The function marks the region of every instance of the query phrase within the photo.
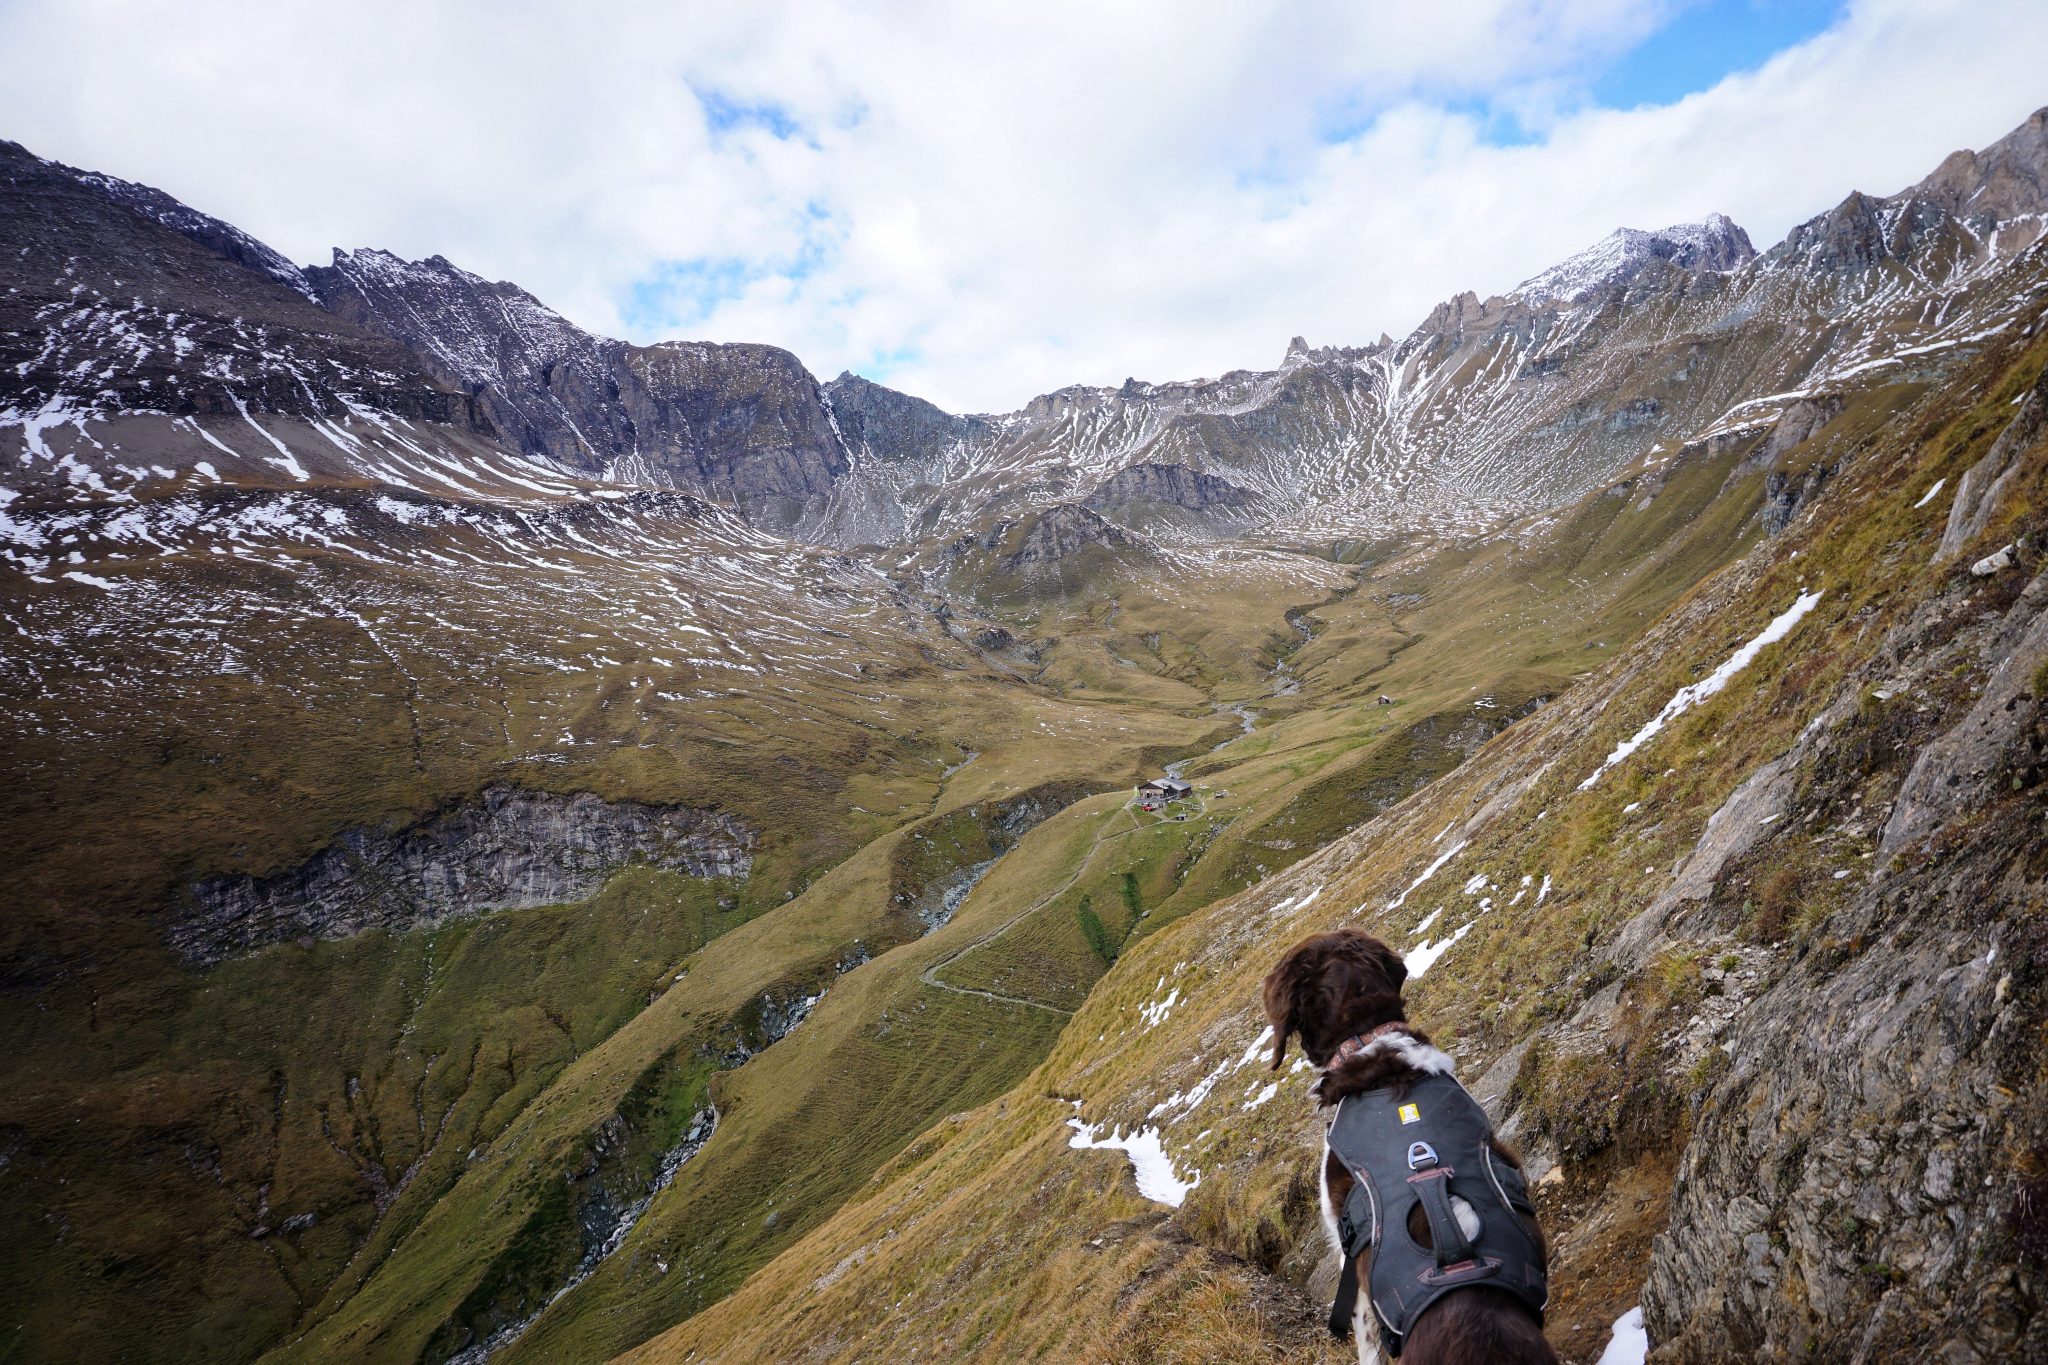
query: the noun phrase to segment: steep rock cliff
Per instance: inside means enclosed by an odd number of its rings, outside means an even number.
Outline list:
[[[293,938],[335,939],[374,929],[402,931],[493,911],[575,901],[596,892],[610,872],[631,863],[645,863],[702,878],[744,878],[751,869],[755,835],[743,822],[717,812],[603,800],[587,792],[564,797],[493,786],[477,801],[392,833],[362,828],[346,830],[305,864],[274,876],[217,878],[192,886],[174,913],[168,936],[188,961],[207,966],[238,953]]]

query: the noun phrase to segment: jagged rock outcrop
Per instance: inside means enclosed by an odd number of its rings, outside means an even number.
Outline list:
[[[1140,543],[1123,529],[1087,507],[1076,504],[1057,504],[1019,520],[1001,522],[980,536],[956,543],[956,549],[972,546],[993,554],[992,567],[999,573],[1017,573],[1053,566],[1093,546],[1120,550]]]
[[[989,440],[998,429],[989,419],[977,416],[955,416],[926,401],[845,372],[823,387],[843,438],[855,455],[887,463],[932,462],[965,443]]]
[[[716,811],[606,801],[588,792],[565,796],[492,786],[479,799],[397,831],[351,828],[299,867],[270,877],[220,877],[191,886],[174,909],[167,937],[187,960],[202,967],[269,944],[296,938],[337,939],[374,929],[404,931],[488,912],[574,901],[593,895],[610,873],[627,864],[650,864],[702,878],[745,878],[751,870],[756,834],[736,818]]]
[[[2048,433],[2048,374],[2022,397],[2016,414],[1987,453],[1958,479],[1944,533],[1934,556],[1937,564],[1956,556],[1985,528],[2018,469],[2023,452]]]
[[[851,473],[837,482],[829,501],[813,504],[796,531],[804,537],[842,545],[900,543],[931,532],[946,514],[948,469],[969,449],[985,448],[996,439],[999,427],[987,418],[949,414],[931,403],[845,372],[822,387],[828,409],[849,454]]]
[[[1806,270],[1817,275],[1838,276],[1861,274],[1881,265],[1909,258],[1953,229],[1953,219],[1936,205],[1916,200],[1889,201],[1854,191],[1844,201],[1826,213],[1798,226],[1774,254],[1796,261]]]
[[[1854,192],[1832,209],[1795,227],[1784,242],[1765,255],[1769,263],[1794,265],[1808,273],[1862,289],[1872,284],[1862,277],[1889,265],[1917,261],[1924,276],[2018,255],[2040,239],[2048,225],[2048,109],[2042,109],[2001,140],[1980,151],[1953,152],[1927,179],[1888,198]]]
[[[1698,223],[1676,225],[1655,232],[1621,227],[1597,245],[1539,274],[1513,291],[1513,297],[1530,306],[1574,301],[1598,290],[1625,288],[1646,270],[1660,264],[1682,271],[1727,272],[1751,261],[1757,254],[1744,230],[1718,212]]]
[[[1766,475],[1764,504],[1760,510],[1760,517],[1767,533],[1774,535],[1783,530],[1804,507],[1810,505],[1824,487],[1834,470],[1825,465],[1815,465],[1796,472],[1775,470]]]
[[[1961,149],[1952,154],[1908,193],[1933,203],[1954,216],[1974,222],[1999,222],[2048,212],[2048,107],[2036,111],[2018,128],[1980,151]]]
[[[1878,843],[1881,855],[1894,860],[1939,830],[1959,823],[1984,802],[1992,774],[2009,774],[2016,785],[2038,782],[2042,760],[2041,708],[2048,699],[2037,695],[2037,679],[2048,658],[2048,580],[2036,579],[2022,595],[2003,629],[1995,636],[1980,663],[1992,670],[1978,701],[1962,721],[1921,749],[1897,797]]]
[[[2013,990],[2014,954],[2024,975],[2040,972],[2039,950],[1952,918],[1943,901],[1968,898],[1993,866],[1972,857],[1910,889],[1840,915],[1830,927],[1842,942],[1860,944],[1861,959],[1839,968],[1824,958],[1796,965],[1748,1010],[1727,1046],[1735,1068],[1685,1155],[1670,1233],[1660,1237],[1644,1296],[1653,1341],[1671,1343],[1657,1358],[1672,1361],[1782,1358],[1995,1360],[2037,1358],[2044,1342],[2014,1339],[2013,1184],[2000,1150],[2017,1133],[2008,1074],[1999,1056],[2030,1023]]]
[[[2001,617],[1943,643],[1976,600],[1959,590],[1902,626],[1890,652],[1908,671],[1881,691],[1925,685],[1965,659],[1995,671],[1964,719],[1920,748],[1882,832],[1880,863],[1818,929],[1813,943],[1736,1016],[1721,1043],[1729,1070],[1703,1098],[1681,1165],[1668,1232],[1658,1237],[1643,1302],[1658,1361],[1800,1358],[1849,1361],[2038,1359],[2048,1348],[2048,1321],[2023,1309],[2042,1288],[2038,1254],[2019,1245],[2037,1212],[2021,1153],[2040,1150],[2044,1126],[2021,1099],[2034,1080],[2048,939],[2019,908],[2048,894],[2038,859],[2038,803],[2010,798],[2048,777],[2048,704],[2032,682],[2048,659],[2048,578],[2036,578]],[[1799,747],[1736,794],[1772,788],[1787,798],[1791,763],[1808,767],[1806,802],[1829,800],[1812,774],[1830,770],[1825,716],[1803,734]],[[1830,712],[1839,726],[1854,706]]]
[[[1789,451],[1810,439],[1842,412],[1845,404],[1840,396],[1830,394],[1795,401],[1782,410],[1758,454],[1758,461],[1767,467]]]
[[[297,293],[312,299],[312,292],[301,270],[283,255],[234,226],[193,209],[156,188],[100,174],[59,168],[87,187],[236,264],[266,274]]]

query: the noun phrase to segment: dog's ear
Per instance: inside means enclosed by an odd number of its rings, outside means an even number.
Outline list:
[[[1382,943],[1378,944],[1390,978],[1392,993],[1399,995],[1408,975],[1404,959],[1390,947]]]
[[[1298,944],[1269,973],[1263,983],[1263,1004],[1274,1034],[1273,1053],[1270,1070],[1278,1071],[1284,1064],[1289,1037],[1299,1029],[1296,1011],[1296,987],[1302,971],[1301,950]]]

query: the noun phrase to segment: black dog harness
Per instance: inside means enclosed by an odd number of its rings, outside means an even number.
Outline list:
[[[1492,1128],[1481,1106],[1448,1074],[1427,1074],[1409,1085],[1371,1091],[1341,1100],[1327,1132],[1329,1146],[1355,1179],[1338,1219],[1345,1259],[1329,1327],[1338,1337],[1348,1336],[1357,1292],[1356,1259],[1370,1249],[1370,1298],[1388,1355],[1396,1358],[1419,1315],[1444,1294],[1480,1284],[1517,1295],[1541,1321],[1547,1298],[1547,1278],[1541,1250],[1518,1215],[1535,1216],[1521,1172],[1495,1156],[1491,1143]],[[1450,1202],[1453,1195],[1465,1199],[1481,1224],[1478,1237],[1467,1237]],[[1434,1248],[1418,1244],[1408,1231],[1408,1213],[1419,1204],[1426,1218]]]

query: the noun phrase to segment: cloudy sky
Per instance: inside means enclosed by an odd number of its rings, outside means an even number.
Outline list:
[[[2048,101],[2048,5],[2035,0],[1194,0],[897,4],[351,0],[345,6],[211,0],[0,0],[0,133],[43,155],[157,185],[304,261],[325,262],[331,246],[378,246],[516,281],[587,328],[646,342],[671,337],[772,342],[795,350],[822,378],[846,367],[960,410],[1005,410],[1062,383],[1181,378],[1276,364],[1291,334],[1323,345],[1404,333],[1455,291],[1499,292],[1622,225],[1655,227],[1725,211],[1764,247],[1853,189],[1894,193],[1959,146],[1983,146]]]

